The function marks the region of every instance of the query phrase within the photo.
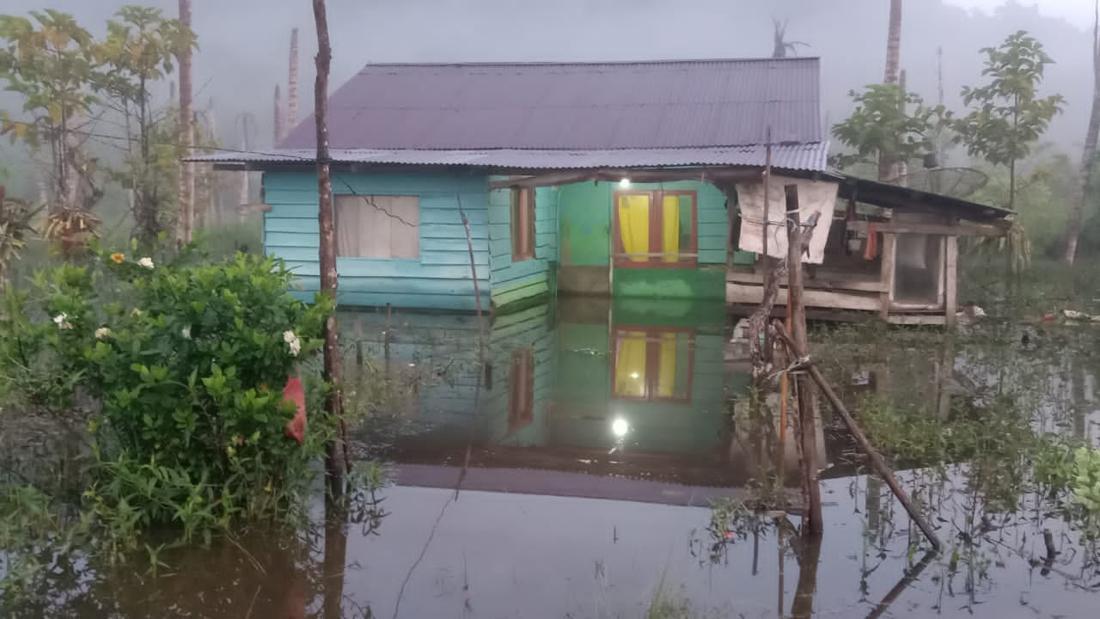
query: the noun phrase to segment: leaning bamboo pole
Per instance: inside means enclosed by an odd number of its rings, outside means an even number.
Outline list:
[[[821,373],[819,369],[809,356],[808,349],[804,342],[800,342],[792,337],[779,321],[774,321],[773,326],[778,336],[782,339],[798,362],[798,367],[806,372],[825,396],[855,439],[860,448],[867,457],[872,469],[882,477],[909,515],[917,524],[936,551],[940,551],[942,547],[940,540],[924,517],[916,510],[907,494],[897,481],[892,471],[871,443],[851,414]]]

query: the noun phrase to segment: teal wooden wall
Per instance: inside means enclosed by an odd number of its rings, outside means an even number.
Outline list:
[[[511,221],[511,189],[494,190],[490,192],[488,213],[492,303],[496,309],[519,301],[550,293],[551,272],[558,259],[558,206],[559,190],[555,187],[541,187],[536,189],[535,203],[536,215],[536,241],[535,258],[516,263],[512,262]]]
[[[414,195],[420,198],[420,255],[418,260],[396,260],[353,258],[339,258],[337,264],[339,275],[339,303],[350,306],[383,306],[389,303],[396,307],[472,311],[476,305],[466,237],[459,213],[459,199],[470,221],[476,267],[483,307],[488,309],[490,289],[489,193],[487,177],[460,173],[408,172],[404,173],[338,173],[333,175],[333,194],[382,195]],[[313,171],[273,172],[264,173],[265,202],[272,208],[264,217],[264,245],[266,254],[283,258],[297,276],[297,295],[310,300],[319,287],[318,248],[318,196],[316,176]]]

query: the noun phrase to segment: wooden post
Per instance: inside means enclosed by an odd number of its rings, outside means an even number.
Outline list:
[[[796,386],[799,420],[799,439],[801,448],[802,496],[805,512],[803,535],[818,536],[823,532],[823,525],[817,467],[816,408],[812,382],[804,373],[796,376]],[[788,300],[793,338],[797,345],[796,350],[808,350],[808,341],[805,311],[802,302],[803,283],[802,278],[802,232],[800,219],[797,186],[792,184],[785,187],[788,240],[787,269],[788,273]]]
[[[929,524],[915,508],[887,465],[880,454],[875,449],[842,402],[826,381],[818,368],[809,358],[807,346],[793,334],[789,334],[779,321],[774,321],[773,326],[779,336],[791,350],[791,354],[801,360],[801,366],[817,385],[841,418],[861,449],[867,457],[872,469],[882,477],[909,515],[917,524],[937,552],[942,548],[941,543]]]
[[[956,236],[947,236],[943,239],[945,244],[944,277],[945,323],[948,328],[952,328],[956,325],[957,303],[957,273],[958,251],[958,240]]]
[[[327,121],[327,90],[331,59],[331,51],[324,0],[312,0],[318,41],[315,90],[316,151],[319,198],[319,257],[321,292],[335,303],[338,289],[338,275],[336,261],[335,219],[330,172],[330,164]],[[325,466],[330,495],[335,498],[343,495],[344,466],[347,462],[345,422],[343,416],[341,389],[341,362],[336,315],[334,311],[327,316],[324,325],[323,378],[330,388],[325,403],[326,411],[338,424],[339,430],[326,447]]]
[[[881,276],[880,280],[883,286],[880,296],[881,305],[880,316],[884,321],[889,319],[893,296],[896,257],[897,237],[895,233],[883,233],[883,242],[881,258]]]

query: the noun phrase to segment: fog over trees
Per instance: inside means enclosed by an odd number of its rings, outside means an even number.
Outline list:
[[[797,54],[822,57],[823,114],[830,125],[847,117],[852,105],[847,91],[882,80],[889,7],[886,0],[776,0],[767,2],[743,0],[561,0],[551,3],[504,0],[331,0],[334,89],[368,62],[595,60],[771,56],[773,45],[773,19],[787,21],[787,38],[808,43]],[[961,109],[960,87],[977,82],[981,69],[980,48],[997,44],[1015,30],[1026,29],[1041,42],[1056,63],[1048,68],[1043,91],[1061,93],[1066,99],[1065,112],[1055,119],[1046,138],[1076,157],[1088,117],[1091,94],[1091,20],[1067,21],[1048,6],[1074,4],[1063,0],[1041,0],[1040,8],[1010,1],[990,10],[960,8],[959,4],[988,7],[998,3],[974,0],[923,0],[905,4],[900,57],[909,88],[931,102],[937,102],[937,48],[943,47],[944,103],[950,108]],[[202,110],[213,100],[219,127],[230,128],[240,112],[252,112],[259,123],[257,148],[269,146],[272,140],[272,96],[275,84],[285,82],[291,28],[311,25],[310,3],[266,0],[194,1],[194,27],[201,45],[195,56],[195,106]],[[14,15],[47,5],[71,13],[95,34],[126,0],[6,0],[3,11]],[[303,37],[301,84],[312,84],[315,42]],[[174,16],[177,0],[144,1]],[[236,146],[239,136],[222,135],[225,146]],[[0,104],[10,106],[11,95],[2,93]],[[308,97],[303,97],[303,115],[309,113]],[[957,151],[951,155],[959,164],[964,155]]]

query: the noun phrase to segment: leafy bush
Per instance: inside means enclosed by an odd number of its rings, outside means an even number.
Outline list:
[[[94,409],[90,424],[99,473],[85,497],[100,517],[120,517],[136,509],[138,527],[175,521],[185,527],[185,537],[200,529],[224,523],[241,515],[255,515],[277,509],[308,480],[307,465],[317,456],[326,437],[325,423],[314,415],[302,446],[283,433],[295,407],[283,399],[282,386],[316,350],[326,304],[308,306],[289,295],[290,274],[279,261],[244,255],[216,264],[190,264],[186,256],[165,264],[116,252],[102,255],[83,266],[63,265],[37,275],[32,293],[9,296],[5,314],[0,321],[0,365],[9,390],[23,395],[26,401],[58,414],[80,403]]]

